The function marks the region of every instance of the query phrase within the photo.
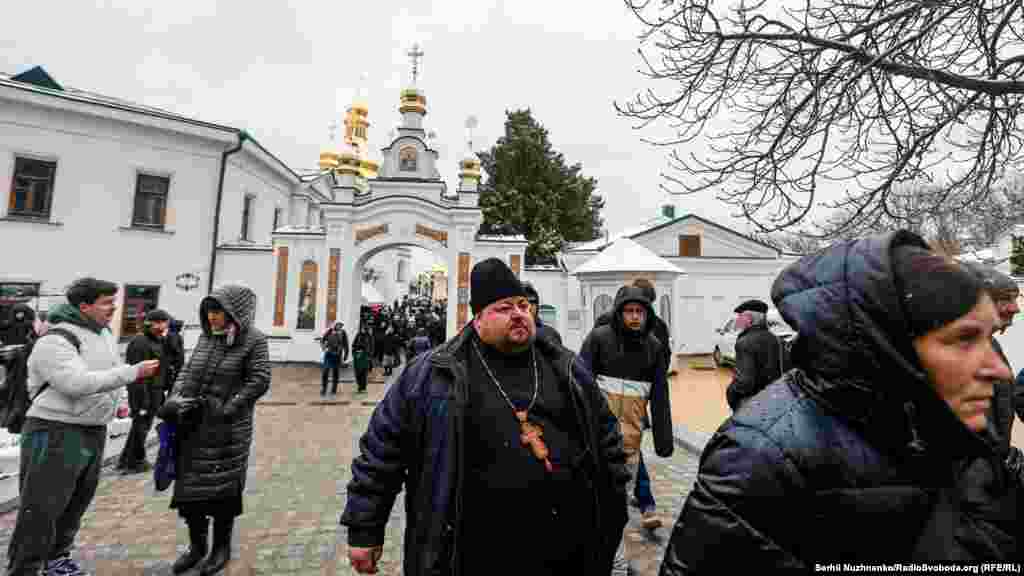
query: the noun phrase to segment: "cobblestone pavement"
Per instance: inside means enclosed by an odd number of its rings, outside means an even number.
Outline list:
[[[347,562],[345,527],[338,526],[352,455],[358,448],[358,437],[364,431],[376,400],[384,391],[383,381],[371,382],[368,396],[352,396],[353,384],[343,382],[337,397],[320,400],[318,374],[300,368],[275,369],[273,389],[256,408],[256,429],[245,498],[245,513],[236,523],[233,560],[225,574],[312,575],[353,574]],[[171,492],[155,493],[150,475],[119,476],[113,470],[105,471],[94,503],[84,519],[75,556],[98,575],[168,575],[174,558],[188,546],[185,525],[168,506]],[[655,575],[662,559],[664,543],[695,476],[696,458],[680,448],[671,459],[658,459],[649,445],[644,449],[665,527],[648,534],[639,524],[639,513],[631,508],[631,524],[627,530],[627,553],[640,575]],[[380,566],[380,575],[400,575],[403,516],[401,494],[389,522],[385,551]],[[7,546],[17,513],[0,514],[0,567],[6,567]]]

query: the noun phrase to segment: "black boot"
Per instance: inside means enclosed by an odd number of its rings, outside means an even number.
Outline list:
[[[229,562],[231,555],[231,542],[234,517],[215,519],[213,530],[213,545],[210,555],[202,566],[200,572],[201,576],[211,576],[220,572]]]
[[[206,516],[192,518],[186,519],[190,540],[190,548],[173,563],[172,570],[174,574],[181,574],[193,568],[206,556],[207,550],[208,521]]]

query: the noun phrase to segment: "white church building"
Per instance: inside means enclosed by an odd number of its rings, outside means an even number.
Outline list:
[[[344,115],[344,141],[321,152],[317,170],[297,173],[243,130],[64,86],[38,67],[17,75],[0,75],[0,176],[11,183],[6,201],[0,202],[0,241],[7,251],[0,277],[0,315],[14,302],[27,301],[43,311],[61,298],[65,287],[78,276],[90,275],[117,282],[123,287],[113,329],[124,341],[138,332],[145,311],[158,306],[187,322],[186,345],[197,337],[199,300],[214,286],[238,282],[253,288],[262,303],[255,323],[271,337],[273,360],[307,362],[319,359],[318,336],[326,326],[340,319],[350,332],[357,326],[367,264],[372,261],[381,274],[374,283],[375,297],[388,303],[404,294],[412,275],[410,249],[416,246],[433,252],[447,269],[448,335],[469,321],[469,274],[473,263],[492,256],[504,259],[517,274],[536,285],[542,301],[541,316],[561,332],[567,346],[577,348],[599,314],[608,308],[620,284],[642,276],[654,279],[659,293],[659,311],[671,328],[673,349],[678,352],[710,353],[712,337],[741,299],[767,297],[773,278],[792,257],[711,221],[666,207],[651,220],[615,236],[571,247],[551,266],[524,266],[525,238],[480,236],[481,212],[477,204],[481,162],[468,150],[463,157],[444,166],[425,129],[426,94],[414,85],[400,91],[397,109],[402,121],[391,141],[376,154],[368,144],[369,105],[357,99]],[[622,253],[620,265],[603,271],[584,266],[622,238],[629,238],[631,249],[642,249],[650,270],[628,270],[637,257]],[[441,173],[456,170],[459,184],[450,191]]]

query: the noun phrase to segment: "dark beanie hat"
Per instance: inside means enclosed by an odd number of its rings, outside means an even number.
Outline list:
[[[734,313],[738,314],[747,311],[751,311],[758,312],[765,315],[768,312],[769,306],[763,301],[755,299],[751,299],[744,302],[734,309]]]
[[[154,309],[147,313],[145,317],[145,322],[150,323],[155,322],[168,321],[168,323],[171,319],[170,315],[166,312],[160,309]]]
[[[522,284],[505,262],[497,258],[489,258],[478,263],[473,267],[470,280],[471,300],[471,308],[474,315],[487,306],[492,303],[505,298],[517,296],[526,297]]]
[[[918,246],[902,245],[893,249],[892,255],[896,284],[911,333],[911,337],[918,337],[947,324],[969,312],[977,303],[984,287],[978,276],[959,264],[941,255]]]

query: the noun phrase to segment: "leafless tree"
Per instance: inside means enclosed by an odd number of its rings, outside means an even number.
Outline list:
[[[786,231],[778,231],[773,233],[759,232],[755,232],[749,235],[754,239],[771,246],[783,252],[791,254],[810,254],[824,247],[827,244],[818,238],[803,233]]]
[[[713,191],[760,230],[768,232],[810,225],[812,209],[821,209],[833,216],[813,233],[834,236],[883,221],[903,221],[919,213],[955,212],[986,199],[1006,169],[1019,166],[1023,158],[1020,114],[1024,97],[1024,10],[1019,0],[648,0],[624,0],[644,27],[639,50],[648,87],[615,108],[642,128],[651,124],[671,126],[676,136],[653,143],[671,148],[665,188],[678,193]],[[899,211],[898,189],[910,183],[935,182],[941,192],[915,203],[911,212]],[[681,146],[702,143],[701,152],[683,153]],[[843,192],[832,198],[821,198],[830,186]]]

